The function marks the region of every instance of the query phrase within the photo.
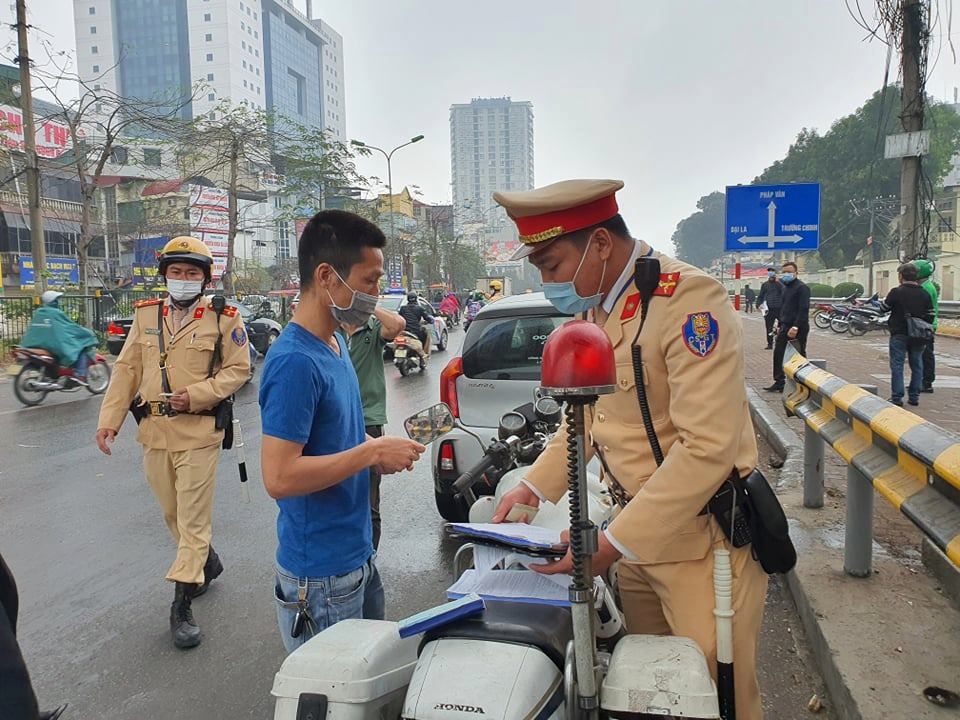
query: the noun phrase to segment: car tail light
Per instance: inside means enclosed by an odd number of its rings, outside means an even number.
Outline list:
[[[440,400],[449,406],[454,417],[459,418],[459,408],[456,384],[457,379],[464,374],[462,358],[456,357],[451,360],[442,371],[440,378]]]
[[[439,456],[440,460],[440,469],[444,471],[456,471],[456,460],[454,448],[454,443],[451,441],[445,441],[441,443]]]
[[[110,322],[107,329],[107,335],[126,336],[126,331],[119,325],[114,322]]]

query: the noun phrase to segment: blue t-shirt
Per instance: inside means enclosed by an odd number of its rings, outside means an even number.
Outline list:
[[[330,455],[356,447],[365,441],[364,417],[358,382],[344,341],[337,335],[340,353],[338,358],[329,345],[291,321],[267,353],[261,377],[259,395],[263,434],[302,444],[304,456]],[[342,575],[361,567],[373,553],[368,470],[364,470],[327,489],[309,494],[279,499],[277,563],[291,573],[312,578]]]

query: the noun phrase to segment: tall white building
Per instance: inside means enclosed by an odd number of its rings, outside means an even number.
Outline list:
[[[329,129],[336,139],[347,140],[344,100],[342,37],[321,20],[308,17],[289,0],[74,0],[78,71],[83,82],[131,98],[189,97],[192,85],[201,81],[208,87],[181,113],[185,118],[208,116],[222,100],[259,109],[271,109],[304,125]]]
[[[508,225],[506,213],[492,199],[493,192],[499,190],[528,190],[534,187],[533,103],[526,101],[512,101],[509,97],[473,99],[469,104],[453,104],[450,110],[450,131],[453,197],[456,221],[458,229],[479,224],[491,229]]]

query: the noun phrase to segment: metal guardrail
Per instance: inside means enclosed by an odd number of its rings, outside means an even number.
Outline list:
[[[947,318],[956,318],[960,317],[960,301],[949,301],[941,300],[939,303],[939,309],[940,317]],[[842,298],[835,298],[811,297],[810,301],[812,305],[816,303],[838,303],[842,301]]]
[[[847,483],[844,570],[849,576],[866,577],[872,573],[872,523],[874,490],[910,519],[956,566],[960,568],[960,437],[878,397],[869,388],[852,384],[826,371],[824,361],[808,360],[788,344],[783,366],[788,384],[782,401],[788,413],[799,417],[805,421],[804,456],[804,507],[814,508],[823,507],[824,483],[824,443],[829,444],[848,465]]]

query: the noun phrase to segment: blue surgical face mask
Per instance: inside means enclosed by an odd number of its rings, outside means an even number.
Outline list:
[[[592,239],[588,242],[574,276],[569,282],[543,283],[543,291],[547,300],[560,312],[566,314],[575,314],[584,312],[599,305],[601,301],[600,289],[602,286],[605,273],[606,263],[605,260],[600,281],[596,294],[586,297],[580,296],[576,289],[575,280],[583,264]]]
[[[776,273],[772,271],[768,272],[768,278],[771,279],[775,279],[776,277]]]
[[[788,284],[792,282],[796,279],[796,275],[793,273],[783,273],[781,276],[781,281]]]

